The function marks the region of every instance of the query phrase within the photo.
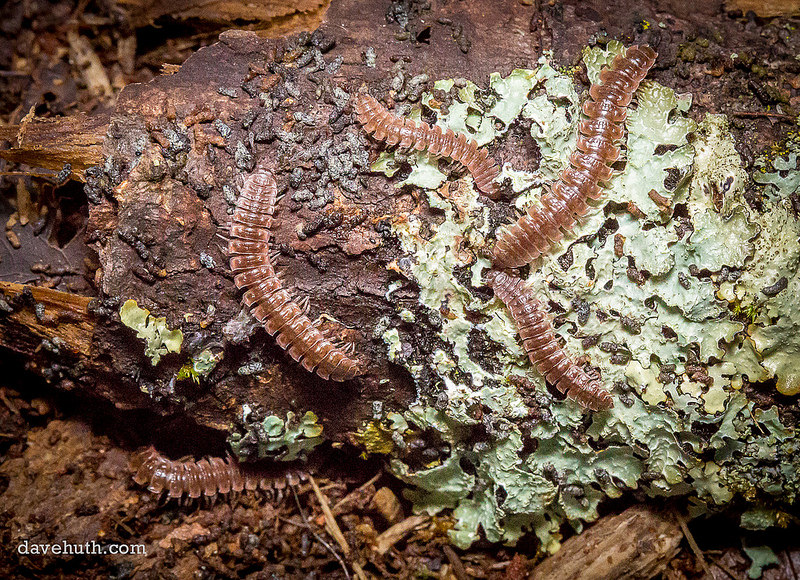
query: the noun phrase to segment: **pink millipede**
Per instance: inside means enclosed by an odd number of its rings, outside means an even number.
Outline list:
[[[494,180],[499,174],[499,169],[495,161],[489,157],[486,149],[480,148],[475,140],[469,139],[464,133],[457,133],[450,129],[443,130],[439,125],[432,126],[423,121],[417,122],[395,116],[369,94],[357,93],[353,98],[358,121],[375,139],[386,142],[390,146],[398,145],[403,148],[413,148],[419,151],[427,150],[430,154],[452,158],[465,166],[473,177],[476,187],[487,196],[494,199],[498,196],[498,190]]]
[[[344,351],[336,346],[310,321],[301,308],[291,297],[276,274],[269,258],[271,229],[277,194],[277,186],[273,174],[260,165],[246,180],[237,201],[231,225],[228,252],[236,286],[244,291],[243,303],[252,310],[254,317],[264,324],[268,332],[276,337],[277,343],[305,368],[323,378],[338,381],[350,380],[362,372],[358,362],[346,355]]]
[[[560,345],[545,311],[521,280],[498,270],[491,270],[486,276],[487,283],[493,289],[496,296],[506,305],[518,327],[524,349],[532,363],[547,380],[570,398],[592,410],[604,410],[613,407],[613,400],[610,394],[602,388],[599,380],[591,377],[569,357]]]
[[[213,457],[196,460],[190,459],[172,460],[159,453],[151,446],[133,455],[131,462],[135,481],[157,495],[166,492],[169,499],[196,499],[202,497],[214,498],[215,496],[257,490],[263,493],[275,493],[279,501],[286,482],[282,478],[268,477],[253,466],[240,463],[229,454],[225,459]]]
[[[497,235],[497,240],[491,254],[493,265],[499,268],[509,268],[523,266],[537,258],[563,237],[563,230],[570,230],[578,217],[585,215],[588,210],[587,199],[599,199],[602,195],[601,184],[607,182],[613,174],[610,165],[618,159],[620,150],[616,143],[623,135],[623,123],[633,94],[655,61],[657,54],[648,46],[631,46],[624,55],[617,55],[609,67],[600,72],[601,84],[592,85],[589,92],[591,98],[584,103],[583,111],[587,118],[580,122],[577,149],[569,158],[570,164],[541,199],[541,207],[532,206],[515,223],[505,227]]]

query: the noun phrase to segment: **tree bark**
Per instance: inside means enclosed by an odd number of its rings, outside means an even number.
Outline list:
[[[603,518],[586,531],[567,540],[558,552],[537,565],[530,576],[530,580],[543,580],[553,578],[568,580],[625,579],[644,579],[651,578],[662,572],[667,564],[678,552],[683,535],[680,526],[672,517],[644,506],[633,506],[620,514]]]

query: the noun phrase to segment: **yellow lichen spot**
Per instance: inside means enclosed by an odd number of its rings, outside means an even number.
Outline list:
[[[392,436],[392,431],[384,426],[378,421],[372,421],[362,430],[353,435],[354,441],[366,451],[362,454],[365,459],[368,454],[390,454],[394,449],[395,445]]]

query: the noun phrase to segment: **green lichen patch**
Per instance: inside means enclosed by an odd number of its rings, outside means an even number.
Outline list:
[[[767,546],[743,546],[743,550],[751,560],[751,565],[748,570],[748,577],[752,579],[756,579],[761,577],[763,573],[763,569],[770,566],[780,564],[780,560],[771,548]]]
[[[182,333],[179,329],[171,330],[167,327],[166,318],[151,316],[149,310],[140,308],[135,300],[129,299],[120,307],[120,317],[123,324],[137,332],[136,337],[145,340],[145,355],[150,359],[153,366],[157,365],[164,354],[180,352],[183,339]]]
[[[229,438],[229,443],[234,454],[241,459],[258,459],[269,458],[281,461],[292,461],[302,458],[323,441],[323,427],[314,413],[309,411],[300,417],[288,411],[285,419],[274,415],[263,417],[261,413],[255,411],[245,404],[242,411],[242,429],[233,432]]]
[[[793,502],[798,489],[797,440],[793,427],[782,424],[775,407],[761,409],[742,392],[743,384],[775,376],[783,393],[795,392],[800,314],[792,298],[800,291],[800,232],[788,198],[797,186],[793,180],[762,173],[761,182],[770,190],[763,213],[755,211],[743,200],[747,179],[724,117],[710,114],[698,125],[686,115],[692,100],[648,80],[637,93],[637,106],[628,117],[624,170],[612,180],[605,197],[552,252],[532,265],[526,282],[555,317],[555,329],[574,357],[586,356],[616,400],[613,410],[591,414],[551,391],[521,351],[508,310],[483,287],[482,276],[490,264],[480,254],[492,237],[491,203],[480,196],[469,179],[432,181],[422,188],[436,220],[419,210],[397,217],[392,226],[404,253],[395,271],[420,291],[414,326],[406,324],[407,301],[380,331],[393,361],[406,367],[417,382],[419,398],[392,427],[382,422],[381,452],[392,454],[392,470],[412,487],[407,493],[418,511],[452,509],[457,523],[450,536],[457,545],[466,547],[479,538],[512,543],[528,530],[539,536],[542,551],[556,551],[565,521],[577,529],[597,517],[600,502],[637,488],[652,496],[691,495],[694,514],[729,502],[738,494],[752,501]],[[436,122],[475,134],[492,118],[491,142],[502,143],[515,123],[526,123],[542,155],[537,171],[526,171],[505,163],[501,176],[516,194],[517,207],[538,204],[545,184],[557,176],[574,146],[580,101],[570,78],[541,61],[539,68],[492,76],[486,91],[471,83],[436,83],[451,102]],[[402,444],[413,432],[437,442],[430,461],[419,461]],[[623,48],[611,42],[607,50],[587,49],[585,56],[590,79]],[[439,111],[441,106],[427,95],[422,105]]]
[[[782,177],[783,168],[773,173],[756,173],[753,180],[766,186],[767,207],[765,212],[755,216],[754,221],[760,232],[754,243],[752,258],[743,272],[735,281],[721,283],[720,296],[731,302],[737,311],[746,313],[750,323],[744,349],[752,349],[760,364],[749,378],[753,380],[777,379],[778,390],[787,395],[800,394],[800,307],[796,298],[800,290],[800,224],[791,204],[790,196],[796,195],[800,186],[794,179]],[[789,166],[795,162],[800,146],[794,145],[799,149],[790,153],[784,165],[780,158],[773,161],[776,167]]]
[[[206,349],[192,357],[179,370],[177,376],[177,380],[190,379],[195,383],[199,383],[201,378],[206,376],[212,372],[222,357],[221,353],[213,353],[210,349]]]

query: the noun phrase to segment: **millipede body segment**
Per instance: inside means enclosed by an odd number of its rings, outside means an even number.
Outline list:
[[[430,154],[454,159],[464,165],[473,177],[476,187],[489,198],[496,198],[499,194],[494,180],[499,174],[499,169],[494,159],[490,158],[486,149],[480,148],[475,140],[469,139],[464,133],[457,133],[450,129],[443,130],[439,125],[432,126],[423,121],[417,122],[410,119],[395,116],[369,94],[358,93],[353,97],[357,119],[367,132],[371,134],[379,141],[384,141],[391,146],[399,145],[404,148],[413,148],[419,151],[427,150]]]
[[[579,124],[576,150],[570,155],[569,165],[541,198],[541,207],[532,206],[514,223],[501,230],[491,254],[493,265],[500,268],[520,267],[534,260],[563,237],[563,231],[573,227],[578,217],[585,215],[588,210],[587,199],[599,199],[602,195],[602,185],[612,177],[611,165],[619,158],[620,150],[617,144],[624,134],[623,125],[632,96],[656,60],[656,53],[649,46],[631,46],[624,55],[617,55],[610,66],[599,73],[601,84],[592,85],[589,92],[591,98],[584,103],[583,112],[586,117]]]
[[[501,271],[491,270],[486,276],[487,283],[493,289],[496,296],[506,305],[518,327],[524,350],[532,363],[542,375],[570,398],[592,410],[604,410],[613,407],[613,398],[601,385],[599,380],[591,377],[571,359],[560,345],[547,314],[522,281]]]
[[[197,460],[190,459],[172,460],[159,453],[151,446],[135,454],[132,458],[131,464],[134,471],[134,481],[156,494],[167,493],[167,497],[172,499],[210,497],[245,491],[280,492],[286,483],[278,478],[267,477],[252,466],[240,464],[236,459],[229,455],[225,459],[214,457]]]
[[[289,294],[276,274],[269,258],[271,228],[277,195],[277,186],[272,172],[260,166],[246,180],[237,201],[231,225],[228,252],[236,286],[244,291],[243,301],[271,335],[275,335],[277,343],[305,368],[323,378],[338,381],[349,380],[361,373],[360,365],[336,346],[315,326]]]

